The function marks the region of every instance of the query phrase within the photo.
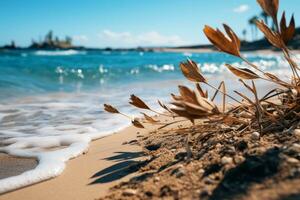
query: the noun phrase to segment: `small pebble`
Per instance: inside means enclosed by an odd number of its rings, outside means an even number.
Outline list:
[[[172,169],[171,175],[175,175],[178,179],[179,178],[185,175],[186,173],[185,169],[184,169],[182,164],[179,164],[178,167],[173,170]]]
[[[300,139],[300,129],[295,129],[293,132],[293,133],[297,139]]]
[[[199,168],[198,173],[202,174],[206,171],[204,169],[200,169]]]
[[[127,196],[132,196],[136,194],[138,192],[136,190],[132,189],[127,189],[123,191],[123,194]]]
[[[260,138],[260,134],[257,132],[253,132],[251,135],[251,139],[255,140],[259,140]]]
[[[225,156],[221,158],[221,163],[224,164],[229,164],[233,162],[233,159],[231,157],[227,157]]]
[[[235,163],[239,164],[243,162],[244,160],[245,162],[245,158],[242,156],[237,155],[237,156],[234,157],[234,159]]]
[[[157,182],[161,180],[160,179],[159,177],[155,177],[154,180],[155,181]]]

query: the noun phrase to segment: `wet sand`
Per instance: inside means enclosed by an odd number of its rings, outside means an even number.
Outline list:
[[[0,153],[0,179],[6,178],[11,176],[15,176],[27,171],[36,167],[37,163],[36,159],[15,157],[2,153]]]

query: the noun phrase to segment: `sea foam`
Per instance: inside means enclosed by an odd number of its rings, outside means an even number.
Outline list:
[[[81,55],[79,54],[83,55],[86,54],[86,51],[80,51],[74,50],[70,49],[72,50],[65,50],[53,51],[39,50],[34,53],[35,55],[40,56],[60,56],[77,55]]]

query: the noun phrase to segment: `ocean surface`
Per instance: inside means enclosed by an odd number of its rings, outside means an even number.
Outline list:
[[[113,105],[123,112],[138,116],[139,111],[129,106],[128,101],[130,94],[136,94],[146,101],[155,109],[159,109],[156,103],[157,99],[167,102],[170,100],[169,93],[177,93],[177,84],[186,84],[187,82],[181,73],[179,63],[189,58],[197,62],[202,71],[213,84],[224,79],[228,83],[231,89],[239,89],[240,85],[231,83],[232,77],[225,67],[225,62],[237,66],[245,66],[238,58],[220,53],[174,53],[142,52],[78,51],[72,50],[60,51],[10,51],[0,52],[0,151],[17,156],[38,158],[39,163],[37,167],[20,175],[0,180],[0,193],[18,188],[57,176],[64,170],[66,161],[81,154],[88,149],[89,143],[93,140],[115,132],[129,125],[129,121],[121,116],[108,114],[103,111],[103,103],[108,103]],[[270,55],[255,53],[246,53],[246,57],[261,68],[287,77],[288,66],[280,54]],[[299,64],[299,55],[293,55]]]

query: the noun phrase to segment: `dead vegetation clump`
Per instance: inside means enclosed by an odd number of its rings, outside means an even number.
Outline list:
[[[300,137],[299,125],[300,121],[300,86],[299,67],[293,59],[287,45],[294,35],[295,29],[294,17],[292,16],[288,27],[284,12],[279,23],[277,19],[279,4],[278,0],[257,0],[262,9],[273,19],[276,29],[271,29],[262,21],[256,21],[257,26],[271,44],[282,51],[284,57],[289,64],[292,75],[288,81],[272,73],[263,70],[240,53],[241,42],[230,26],[223,24],[225,33],[206,25],[203,31],[211,43],[220,51],[240,58],[246,66],[242,68],[226,64],[227,69],[237,76],[242,85],[250,92],[251,96],[245,94],[240,91],[234,91],[235,96],[229,94],[223,80],[217,87],[211,84],[200,71],[196,63],[190,59],[179,64],[184,76],[190,81],[195,83],[195,89],[180,85],[178,95],[171,94],[172,102],[168,105],[158,102],[165,112],[161,113],[153,109],[137,96],[131,94],[130,103],[136,107],[156,114],[164,118],[169,118],[167,122],[159,120],[143,112],[144,119],[132,118],[108,104],[104,105],[106,112],[121,114],[132,120],[133,125],[139,128],[144,128],[147,124],[159,126],[158,130],[140,139],[140,143],[151,158],[137,170],[143,174],[113,188],[107,199],[212,199],[262,199],[287,199],[295,199],[300,198],[300,147],[299,143]],[[259,79],[273,84],[277,88],[266,92],[263,97],[259,97],[255,83]],[[193,122],[192,126],[188,125],[175,127],[175,123],[184,122],[183,118]],[[222,104],[218,105],[215,101],[217,94],[222,96]],[[203,89],[204,85],[214,91],[212,95]],[[165,132],[161,129],[169,125],[174,128]]]
[[[239,122],[238,129],[258,131],[262,134],[270,131],[287,130],[291,131],[297,127],[300,117],[300,81],[299,72],[300,68],[292,58],[289,50],[287,44],[292,38],[295,32],[295,25],[293,15],[288,26],[286,24],[286,18],[284,12],[279,23],[277,19],[278,1],[264,0],[259,0],[258,2],[266,13],[270,15],[274,21],[275,26],[275,30],[270,29],[263,21],[256,21],[257,26],[273,46],[281,50],[291,69],[292,75],[288,81],[269,72],[263,70],[258,66],[248,60],[240,52],[241,42],[232,29],[227,25],[223,24],[225,33],[206,25],[203,30],[206,36],[216,48],[222,52],[238,57],[244,62],[246,68],[241,68],[226,64],[227,69],[238,77],[240,82],[247,90],[251,92],[252,96],[246,95],[239,91],[234,91],[238,98],[228,94],[226,87],[225,82],[221,82],[218,87],[212,86],[200,71],[196,63],[189,59],[185,62],[180,63],[180,67],[184,76],[190,81],[195,83],[195,90],[179,84],[179,95],[171,94],[172,100],[171,105],[166,105],[159,101],[159,105],[166,111],[164,113],[160,113],[152,109],[143,101],[135,95],[131,95],[130,100],[130,104],[140,109],[147,110],[162,116],[167,116],[174,119],[171,123],[176,123],[176,117],[182,117],[186,118],[192,122],[196,119],[206,119],[208,123],[218,121],[230,125],[235,122]],[[118,113],[130,118],[134,126],[140,128],[144,128],[144,123],[157,124],[166,127],[168,124],[155,119],[144,112],[144,120],[139,120],[131,117],[120,112],[111,105],[105,104],[104,106],[106,111],[112,113]],[[258,96],[255,81],[260,79],[269,82],[277,86],[276,88],[269,91],[261,98]],[[207,91],[202,90],[203,84],[209,87],[216,92],[210,96]],[[217,105],[214,100],[218,94],[222,94],[222,105]]]

